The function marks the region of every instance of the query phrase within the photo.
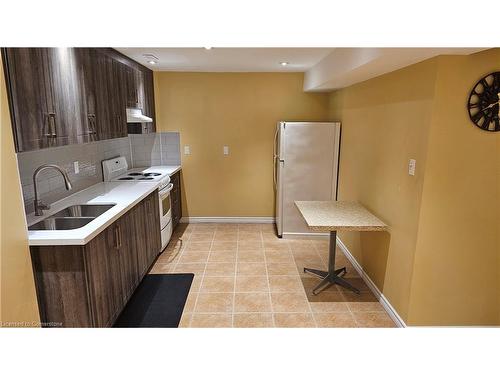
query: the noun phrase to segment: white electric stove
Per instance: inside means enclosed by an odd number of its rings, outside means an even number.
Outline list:
[[[102,161],[103,173],[103,180],[106,182],[120,182],[151,183],[159,184],[158,185],[161,240],[161,246],[160,253],[167,246],[172,234],[171,205],[170,192],[173,186],[170,180],[169,174],[161,166],[157,167],[128,168],[128,164],[125,157],[119,157]]]

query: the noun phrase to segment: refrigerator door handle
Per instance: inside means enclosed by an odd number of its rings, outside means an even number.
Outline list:
[[[276,191],[277,185],[277,156],[275,155],[273,159],[273,184]]]
[[[284,160],[281,159],[277,156],[275,156],[273,164],[273,180],[275,189],[277,189],[277,177],[278,173],[279,163],[283,163],[284,165]]]
[[[278,126],[276,129],[275,135],[274,137],[273,152],[273,156],[275,157],[279,156],[277,154],[277,140],[280,127]]]

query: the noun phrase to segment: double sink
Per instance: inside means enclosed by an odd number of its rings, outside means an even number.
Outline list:
[[[81,205],[73,205],[65,208],[59,211],[47,218],[28,227],[28,230],[68,230],[81,228],[92,221],[96,218],[112,208],[116,204],[83,204]]]

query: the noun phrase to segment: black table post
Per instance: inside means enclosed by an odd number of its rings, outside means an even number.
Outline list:
[[[330,234],[329,246],[329,250],[328,271],[324,271],[313,269],[308,268],[304,268],[304,272],[310,273],[323,279],[313,290],[313,294],[316,295],[332,286],[332,285],[337,284],[358,294],[360,293],[359,290],[354,287],[343,278],[341,277],[347,272],[345,267],[335,270],[336,241],[336,231],[331,231]]]

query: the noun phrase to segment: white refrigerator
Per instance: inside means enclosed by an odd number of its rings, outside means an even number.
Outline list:
[[[340,141],[340,122],[278,122],[274,142],[274,185],[276,197],[276,212],[275,216],[277,232],[280,237],[291,235],[306,235],[311,233],[293,201],[302,200],[337,200],[337,188]]]

